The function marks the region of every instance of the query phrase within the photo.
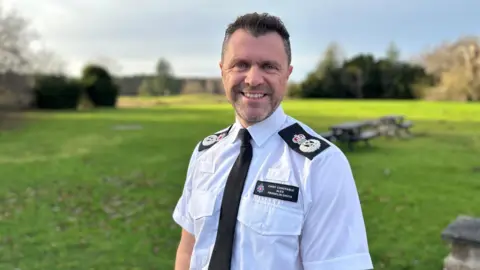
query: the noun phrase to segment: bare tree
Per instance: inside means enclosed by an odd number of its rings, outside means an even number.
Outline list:
[[[63,59],[57,54],[45,47],[43,47],[29,53],[28,58],[29,65],[28,63],[28,73],[45,74],[65,74],[67,70],[67,62]]]
[[[480,100],[480,41],[479,37],[467,36],[458,39],[454,42],[442,44],[431,51],[425,54],[420,58],[420,62],[424,67],[428,73],[433,74],[439,79],[440,84],[430,91],[434,95],[444,99],[469,100]]]
[[[33,81],[32,73],[63,73],[66,64],[55,54],[44,47],[38,46],[40,43],[40,36],[30,25],[29,21],[23,17],[15,10],[6,10],[5,6],[1,0],[0,1],[0,107],[6,109],[21,108],[29,105],[34,97],[30,90],[31,84]]]
[[[38,38],[38,34],[32,29],[31,29],[28,21],[17,13],[15,10],[7,11],[0,0],[0,73],[3,73],[7,71],[24,71],[28,66],[28,56],[31,43]]]

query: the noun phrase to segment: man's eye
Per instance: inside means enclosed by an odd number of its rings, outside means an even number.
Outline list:
[[[276,69],[276,67],[274,65],[270,64],[265,64],[264,67],[264,69],[270,70],[271,69]]]
[[[243,69],[248,67],[248,64],[243,62],[240,62],[236,64],[235,67]]]

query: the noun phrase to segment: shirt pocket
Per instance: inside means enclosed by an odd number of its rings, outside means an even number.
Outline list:
[[[192,218],[194,223],[194,233],[197,240],[194,251],[190,263],[192,270],[203,270],[208,261],[212,250],[211,241],[215,240],[210,236],[213,236],[216,229],[215,225],[218,220],[220,205],[220,201],[219,201],[221,193],[217,191],[208,190],[194,189],[191,194],[188,210],[189,214]]]
[[[211,161],[200,160],[196,166],[192,180],[192,186],[194,190],[200,190],[202,191],[211,190],[215,188],[213,187],[216,183],[215,178],[215,162]]]
[[[194,234],[198,237],[200,233],[207,233],[211,230],[215,229],[213,225],[218,217],[219,210],[220,206],[218,201],[219,197],[219,193],[214,191],[208,190],[204,190],[194,189],[192,191],[188,209],[189,214],[192,218],[194,223]]]
[[[243,198],[240,206],[239,213],[237,217],[238,221],[242,223],[249,228],[260,235],[269,236],[299,236],[301,233],[303,225],[303,213],[301,210],[279,205],[275,205],[262,202],[256,201],[251,198]]]
[[[189,206],[189,213],[194,220],[210,216],[214,213],[216,200],[216,195],[214,192],[205,190],[192,190]]]

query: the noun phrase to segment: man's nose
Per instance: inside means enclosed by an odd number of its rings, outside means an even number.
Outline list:
[[[252,66],[248,72],[246,77],[245,79],[245,83],[251,87],[254,87],[263,84],[264,80],[263,77],[263,73],[261,69],[256,66]]]

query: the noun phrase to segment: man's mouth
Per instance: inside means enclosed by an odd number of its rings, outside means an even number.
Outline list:
[[[264,93],[256,93],[244,92],[240,92],[243,96],[248,98],[251,99],[260,99],[266,96],[266,94]]]

